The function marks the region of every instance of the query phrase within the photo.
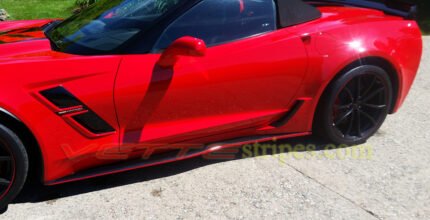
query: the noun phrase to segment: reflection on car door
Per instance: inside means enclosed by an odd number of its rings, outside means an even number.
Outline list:
[[[306,71],[307,63],[305,48],[300,38],[290,34],[285,30],[208,48],[206,56],[200,58],[190,57],[181,57],[173,69],[162,69],[155,64],[160,55],[154,54],[124,56],[117,78],[115,92],[115,102],[117,107],[122,136],[121,143],[147,143],[170,144],[207,136],[224,133],[244,128],[261,127],[283,114],[292,102]]]

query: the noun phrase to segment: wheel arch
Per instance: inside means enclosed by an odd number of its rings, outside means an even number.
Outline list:
[[[43,156],[38,142],[36,138],[28,127],[21,121],[15,116],[6,110],[0,108],[0,123],[8,128],[14,132],[20,139],[23,143],[28,155],[29,159],[29,165],[28,180],[35,180],[43,182],[44,168]]]
[[[388,74],[392,85],[393,95],[393,101],[391,104],[389,111],[390,114],[394,113],[398,101],[400,90],[400,82],[399,73],[391,62],[384,58],[376,56],[367,56],[369,57],[364,57],[356,60],[352,62],[347,65],[340,71],[339,71],[326,87],[323,89],[323,95],[332,82],[345,73],[357,67],[364,65],[372,65],[377,66],[385,70]]]

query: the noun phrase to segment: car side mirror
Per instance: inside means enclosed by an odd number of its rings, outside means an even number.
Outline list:
[[[178,39],[173,42],[161,55],[157,63],[160,67],[165,68],[171,68],[175,65],[179,58],[179,56],[183,56],[200,57],[204,56],[206,52],[206,45],[204,41],[200,39],[192,37],[186,36]]]

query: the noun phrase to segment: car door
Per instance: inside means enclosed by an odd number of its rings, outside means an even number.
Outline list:
[[[257,128],[265,125],[284,114],[292,101],[301,83],[307,68],[306,51],[300,38],[290,33],[285,29],[276,31],[276,9],[273,0],[256,1],[252,0],[203,0],[168,26],[154,47],[154,54],[124,56],[117,78],[115,92],[115,99],[122,136],[121,142],[129,144],[144,143],[169,144],[250,128]],[[162,50],[169,46],[173,41],[184,36],[192,36],[204,40],[208,47],[204,57],[181,57],[172,69],[164,69],[156,65]]]

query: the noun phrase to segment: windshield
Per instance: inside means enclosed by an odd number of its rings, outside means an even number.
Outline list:
[[[168,12],[178,5],[181,0],[100,0],[80,13],[69,18],[59,24],[47,33],[51,40],[58,50],[65,52],[76,53],[76,51],[92,51],[92,53],[113,51],[141,32],[146,30],[152,26],[155,22]]]

